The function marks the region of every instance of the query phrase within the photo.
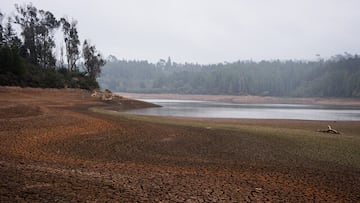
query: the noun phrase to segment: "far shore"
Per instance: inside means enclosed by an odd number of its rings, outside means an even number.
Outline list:
[[[174,94],[151,94],[135,93],[117,92],[117,94],[130,98],[137,99],[165,99],[188,100],[213,101],[229,102],[234,103],[252,103],[283,104],[306,104],[329,105],[354,106],[360,106],[360,99],[352,98],[307,98],[285,97],[281,97],[259,96],[251,96],[223,95],[206,95]]]

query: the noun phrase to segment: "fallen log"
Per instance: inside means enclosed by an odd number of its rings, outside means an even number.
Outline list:
[[[327,133],[336,134],[340,134],[340,132],[330,127],[332,126],[328,125],[328,129],[318,129],[317,132]]]

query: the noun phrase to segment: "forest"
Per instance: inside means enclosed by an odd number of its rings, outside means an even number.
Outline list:
[[[15,15],[7,16],[0,12],[0,85],[40,87],[59,88],[70,87],[75,88],[94,89],[99,87],[96,79],[99,75],[101,71],[101,67],[105,64],[105,61],[97,50],[95,46],[91,44],[89,40],[84,40],[80,51],[80,40],[78,35],[77,24],[76,20],[69,21],[67,17],[57,18],[49,11],[38,9],[30,3],[29,4],[19,5],[15,4]],[[55,32],[62,32],[63,40],[61,47],[56,47]],[[55,53],[55,48],[60,48],[60,60],[57,60]],[[15,30],[20,30],[20,36]],[[16,25],[19,29],[15,29]]]
[[[36,8],[31,4],[15,5],[15,12],[10,17],[0,12],[0,85],[61,88],[65,87],[91,89],[99,88],[122,92],[149,93],[207,94],[276,96],[285,97],[360,97],[360,56],[347,53],[334,56],[326,60],[320,58],[314,61],[296,60],[281,60],[255,61],[247,60],[203,65],[195,63],[177,63],[172,61],[170,57],[166,60],[161,58],[156,64],[143,60],[119,60],[114,56],[110,55],[106,61],[95,47],[88,39],[81,44],[78,33],[76,20],[65,17],[57,18],[51,12]],[[56,44],[55,34],[60,32],[63,39],[60,45]],[[59,56],[55,55],[57,50]]]
[[[223,95],[248,95],[269,96],[292,97],[347,97],[360,98],[360,56],[346,53],[334,56],[327,60],[321,59],[314,61],[292,60],[280,61],[282,60],[262,61],[257,62],[251,61],[238,61],[230,63],[222,63],[206,65],[202,65],[190,63],[178,63],[172,62],[170,57],[166,60],[162,59],[155,63],[149,63],[148,61],[126,60],[119,60],[113,56],[109,57],[106,65],[103,69],[101,76],[98,80],[102,88],[106,88],[121,92],[150,93],[206,94]]]

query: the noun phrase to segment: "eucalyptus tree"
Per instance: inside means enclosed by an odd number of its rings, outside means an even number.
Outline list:
[[[40,17],[40,21],[39,24],[37,28],[37,42],[36,44],[38,49],[39,55],[39,64],[44,68],[55,68],[56,63],[56,59],[54,55],[53,50],[56,46],[54,38],[55,31],[57,30],[60,24],[59,22],[51,12],[42,10],[39,10]]]
[[[17,15],[15,15],[15,23],[19,25],[22,30],[21,35],[23,36],[25,53],[25,58],[28,58],[31,63],[40,65],[44,68],[54,68],[56,61],[55,57],[53,53],[53,48],[55,47],[54,34],[56,30],[59,26],[59,22],[54,16],[51,12],[43,10],[39,10],[34,6],[30,3],[22,6],[15,4]]]
[[[32,4],[31,4],[20,6],[17,4],[15,4],[17,15],[15,15],[15,23],[19,25],[21,25],[20,26],[22,30],[21,35],[23,36],[24,46],[25,51],[24,52],[24,57],[28,59],[31,63],[36,64],[38,64],[38,55],[36,47],[36,27],[38,23],[39,19],[37,15],[38,15],[38,11],[36,7],[32,6]]]
[[[80,49],[79,51],[80,42],[77,29],[77,22],[78,21],[74,20],[70,23],[66,18],[61,18],[60,23],[61,21],[64,38],[66,54],[67,59],[68,69],[71,71],[77,70],[77,66],[76,65],[77,62],[80,58]]]
[[[0,11],[0,49],[3,45],[3,26],[2,25],[3,15]]]
[[[83,55],[86,72],[91,80],[96,81],[96,78],[100,76],[101,71],[101,67],[105,65],[106,62],[105,61],[101,55],[96,49],[95,46],[90,44],[91,43],[87,41],[89,40],[85,40],[83,44]]]
[[[2,28],[2,40],[4,44],[5,45],[17,50],[18,51],[22,44],[20,39],[18,38],[17,34],[14,29],[12,25],[12,18],[9,17],[5,25],[6,26]]]

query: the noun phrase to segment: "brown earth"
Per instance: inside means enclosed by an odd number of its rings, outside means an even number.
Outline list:
[[[103,102],[90,96],[91,92],[69,89],[64,90],[0,87],[0,202],[267,202],[360,202],[360,171],[358,167],[305,159],[301,157],[287,155],[278,150],[275,146],[254,135],[229,130],[211,129],[139,121],[91,112],[87,109],[94,106],[111,109],[144,108],[152,105],[125,98],[110,102]],[[207,122],[270,126],[276,125],[296,129],[323,126],[323,122],[308,121],[244,120],[229,119],[225,120],[208,119]],[[360,130],[359,122],[338,122],[337,125],[351,130],[354,134],[359,134]],[[201,122],[197,118],[188,121]]]

